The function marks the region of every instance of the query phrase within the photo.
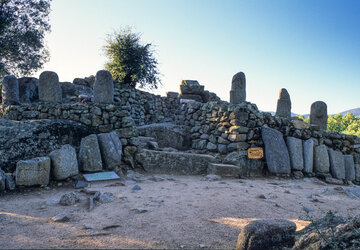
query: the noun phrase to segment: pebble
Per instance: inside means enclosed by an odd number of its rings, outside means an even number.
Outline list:
[[[136,213],[143,213],[148,212],[148,210],[144,208],[137,208],[130,210],[133,211]]]
[[[78,189],[87,187],[87,183],[84,181],[78,180],[76,184],[75,185],[75,189]]]
[[[113,193],[109,192],[104,192],[106,193],[102,193],[99,198],[99,201],[102,203],[109,203],[115,200],[115,195],[114,197]]]
[[[155,202],[160,203],[164,202],[164,199],[162,197],[158,197],[155,201]]]
[[[84,224],[84,229],[93,229],[96,227],[94,225],[88,224]]]
[[[69,206],[69,205],[73,205],[80,200],[79,196],[75,193],[73,192],[72,192],[64,194],[60,199],[60,202],[58,202],[62,205]]]
[[[309,207],[305,206],[303,206],[303,210],[307,213],[308,213],[312,211],[313,211],[313,209]]]
[[[210,174],[205,176],[205,180],[210,181],[214,181],[221,180],[221,176],[217,175],[214,175]]]
[[[264,199],[270,199],[270,196],[266,194],[260,194],[262,195],[258,195],[257,198]]]
[[[312,198],[312,194],[311,193],[309,194],[305,194],[305,198]]]

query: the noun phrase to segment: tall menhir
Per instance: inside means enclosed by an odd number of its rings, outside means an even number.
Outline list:
[[[235,74],[232,79],[232,85],[230,93],[230,103],[233,104],[238,104],[246,101],[246,83],[245,74],[242,72],[238,72],[240,73]]]

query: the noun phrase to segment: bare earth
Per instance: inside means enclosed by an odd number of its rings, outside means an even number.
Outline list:
[[[326,211],[330,209],[340,215],[345,216],[354,215],[359,212],[360,201],[352,199],[345,194],[334,189],[338,186],[326,184],[316,179],[293,180],[277,179],[223,179],[219,181],[206,181],[200,176],[172,176],[175,180],[152,181],[149,174],[138,184],[142,190],[132,191],[133,184],[123,185],[124,181],[115,180],[92,183],[87,189],[113,193],[116,198],[112,203],[97,204],[93,211],[88,211],[88,195],[67,185],[50,189],[36,188],[0,195],[0,249],[15,248],[207,248],[230,249],[235,248],[238,234],[246,224],[255,219],[288,219],[296,222],[299,230],[308,224],[304,210],[304,206],[311,209],[310,215],[316,218],[322,217]],[[58,198],[70,191],[79,192],[81,201],[72,206],[53,205],[45,205],[50,198]],[[72,215],[72,220],[63,223],[54,222],[49,218],[66,211]],[[85,229],[84,224],[91,224],[94,229]]]

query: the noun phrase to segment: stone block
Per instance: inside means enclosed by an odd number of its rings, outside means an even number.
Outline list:
[[[294,137],[288,137],[286,138],[286,142],[288,149],[290,158],[291,166],[292,170],[295,170],[302,171],[304,167],[303,154],[303,147],[302,140]]]
[[[355,180],[355,169],[354,160],[352,155],[344,155],[345,171],[345,179],[351,181]]]
[[[239,166],[227,164],[211,163],[210,163],[207,170],[207,173],[210,174],[218,175],[222,177],[229,177],[238,178],[243,176],[243,168],[242,170]]]
[[[51,160],[52,169],[52,173],[54,177],[55,180],[63,180],[67,178],[78,174],[78,165],[76,151],[71,145],[67,144],[65,145],[64,145],[59,149],[51,152],[49,156]]]
[[[89,172],[93,172],[100,171],[103,169],[101,156],[100,149],[97,136],[94,134],[88,136],[81,139],[80,149],[79,154],[79,162],[80,170],[82,171]]]
[[[274,129],[264,126],[262,128],[262,137],[265,147],[265,155],[268,169],[271,174],[290,174],[291,170],[289,153],[284,140],[282,133]]]
[[[38,90],[39,94],[39,101],[46,102],[54,102],[61,103],[62,101],[62,91],[60,86],[59,81],[58,75],[54,72],[48,71],[47,71],[40,73]]]
[[[314,171],[317,173],[329,173],[330,171],[330,164],[329,157],[326,146],[323,143],[322,145],[316,146],[314,152]]]
[[[311,138],[303,142],[304,156],[304,172],[307,173],[312,173],[313,171],[314,153],[314,142],[312,138]]]
[[[113,103],[114,99],[114,86],[112,77],[110,72],[106,70],[102,70],[98,71],[95,77],[95,82],[93,86],[93,90],[94,100],[95,103]]]
[[[14,105],[19,104],[19,85],[18,80],[15,76],[11,75],[7,76],[5,76],[3,80],[2,87],[1,95],[2,97],[2,103],[5,104]]]
[[[28,160],[22,160],[16,163],[16,185],[24,186],[45,185],[49,185],[50,174],[50,170],[51,162],[49,157],[39,157]]]
[[[120,141],[118,136],[114,130],[113,132],[107,133],[98,134],[98,138],[102,159],[106,168],[107,169],[112,170],[121,165],[122,149],[122,145]]]
[[[330,163],[330,167],[331,173],[334,178],[341,179],[345,179],[345,163],[344,156],[342,153],[342,152],[329,149],[328,151]]]

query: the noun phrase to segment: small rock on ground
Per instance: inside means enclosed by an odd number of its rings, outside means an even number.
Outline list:
[[[69,213],[63,212],[65,213],[61,213],[51,218],[53,220],[51,221],[58,222],[64,222],[69,221],[72,217]]]

